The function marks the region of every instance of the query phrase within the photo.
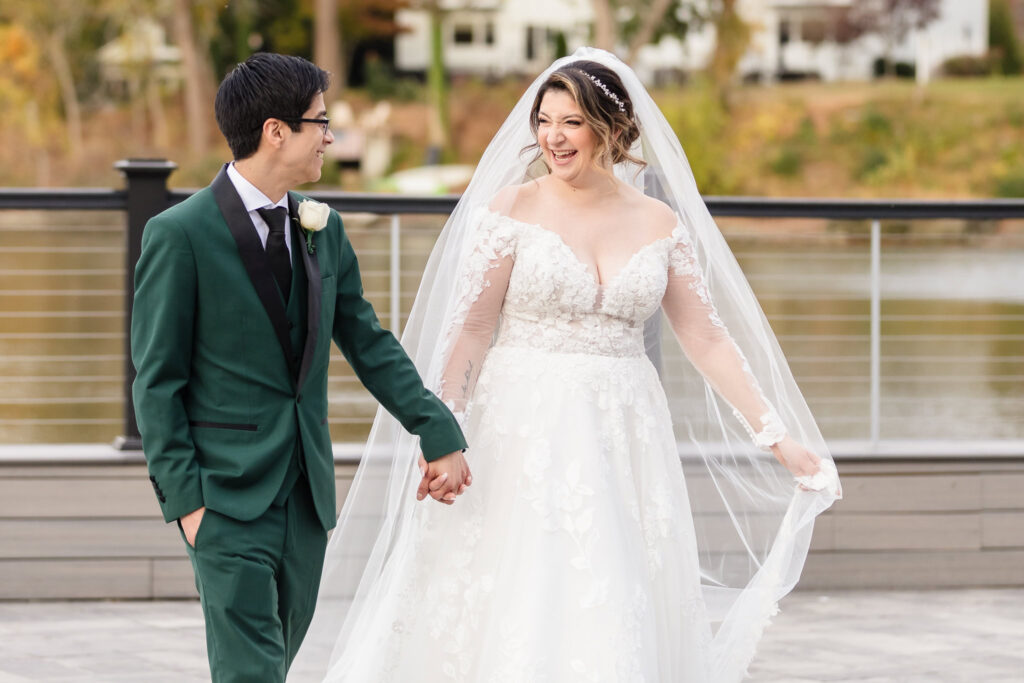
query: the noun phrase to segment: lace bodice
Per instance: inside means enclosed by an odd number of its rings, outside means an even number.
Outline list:
[[[515,265],[510,274],[507,291],[501,309],[500,324],[495,345],[539,348],[559,352],[622,356],[638,356],[644,353],[643,327],[646,320],[657,311],[668,283],[666,263],[674,238],[665,238],[644,246],[632,255],[626,266],[606,283],[600,284],[558,234],[537,225],[520,222],[504,216],[489,213],[484,220],[493,224],[493,230],[509,236],[501,240],[514,246]]]
[[[740,349],[734,343],[714,307],[685,225],[679,221],[670,235],[644,245],[634,252],[619,272],[602,284],[556,232],[536,224],[523,222],[481,207],[475,219],[480,228],[465,260],[455,326],[450,334],[452,352],[443,377],[441,395],[458,414],[465,411],[487,350],[492,345],[619,357],[636,357],[644,354],[644,324],[662,305],[687,356],[734,409],[735,414],[759,446],[766,447],[780,440],[786,433],[773,409],[764,397]]]

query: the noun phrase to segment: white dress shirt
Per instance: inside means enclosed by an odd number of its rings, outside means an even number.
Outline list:
[[[261,191],[239,173],[233,162],[228,166],[227,173],[242,201],[265,249],[269,233],[269,227],[257,211],[262,208],[284,207],[288,212],[288,192],[283,196],[280,201],[275,204]],[[286,213],[285,230],[285,239],[290,258],[292,255],[292,236],[290,228],[290,217]]]

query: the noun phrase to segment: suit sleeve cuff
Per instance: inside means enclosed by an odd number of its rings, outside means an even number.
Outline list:
[[[204,507],[205,503],[200,489],[198,487],[194,490],[185,495],[177,495],[170,499],[165,496],[162,498],[158,496],[164,519],[168,523],[173,522],[182,517],[202,507]]]
[[[467,443],[457,424],[452,419],[451,428],[443,432],[421,437],[421,449],[425,459],[430,462],[456,451],[464,451],[467,447]]]

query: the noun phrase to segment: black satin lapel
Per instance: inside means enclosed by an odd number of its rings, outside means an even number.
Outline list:
[[[286,359],[292,378],[296,373],[296,366],[290,340],[286,310],[278,290],[263,247],[251,219],[227,174],[226,165],[210,185],[218,206],[237,245],[244,267],[268,316]]]
[[[301,389],[310,369],[318,339],[321,311],[322,285],[319,266],[316,251],[310,254],[305,241],[305,232],[300,226],[298,219],[297,203],[294,195],[289,192],[289,206],[293,229],[293,247],[301,249],[307,280],[307,326],[306,339],[297,384],[297,392]],[[314,232],[313,243],[316,244],[316,237]]]

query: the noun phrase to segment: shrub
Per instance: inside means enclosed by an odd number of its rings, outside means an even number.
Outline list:
[[[1024,165],[1018,165],[1007,172],[997,179],[994,193],[997,197],[1008,198],[1024,198]]]
[[[982,56],[966,55],[951,57],[945,60],[941,66],[941,70],[944,75],[952,77],[983,77],[991,75],[994,70],[993,57],[991,53]]]
[[[803,154],[797,149],[790,146],[786,146],[780,150],[778,154],[771,160],[769,167],[773,173],[780,176],[789,177],[794,177],[800,174],[803,168],[804,161]]]
[[[1004,75],[1020,74],[1024,65],[1024,58],[1022,58],[1020,44],[1014,31],[1014,25],[1013,16],[1006,0],[991,0],[989,18],[989,45],[996,57],[994,63]]]
[[[401,78],[395,74],[392,67],[376,56],[366,58],[364,65],[364,79],[366,90],[373,100],[390,99],[396,99],[400,101],[414,101],[419,99],[421,89],[420,85],[411,79]]]
[[[874,141],[891,137],[893,130],[893,124],[889,117],[873,108],[869,108],[862,116],[860,123],[860,128],[864,136]]]
[[[730,116],[711,83],[699,78],[686,88],[682,98],[660,103],[661,109],[682,144],[698,186],[704,194],[730,194],[739,188],[735,173],[728,163],[728,145],[726,133],[730,122]]]
[[[877,57],[873,63],[873,72],[875,77],[882,77],[888,75],[893,75],[899,78],[913,79],[916,75],[916,67],[913,63],[907,62],[893,62],[884,57]]]
[[[862,153],[856,175],[860,179],[862,180],[883,168],[888,162],[888,154],[884,148],[877,146],[868,146]]]

